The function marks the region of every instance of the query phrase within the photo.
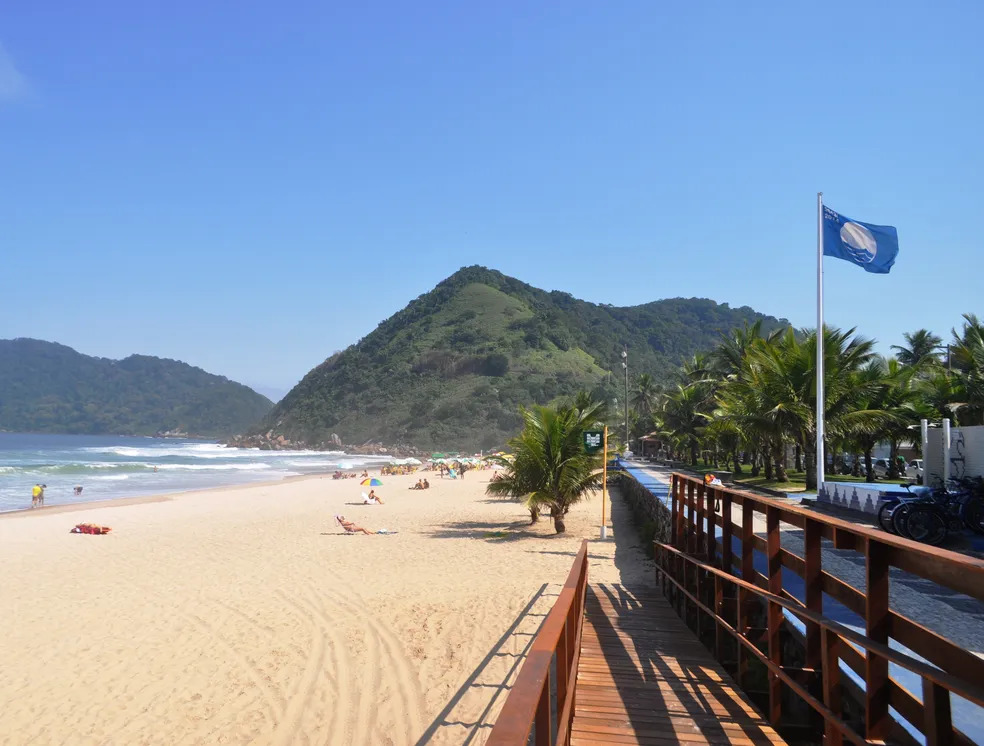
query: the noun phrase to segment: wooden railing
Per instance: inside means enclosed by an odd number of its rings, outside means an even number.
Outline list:
[[[550,746],[570,743],[570,727],[574,712],[575,691],[587,581],[587,540],[580,548],[568,577],[553,607],[539,630],[486,743],[490,746],[516,746],[527,744],[533,729],[535,746]]]
[[[890,714],[891,706],[930,744],[972,745],[973,741],[952,725],[951,693],[984,707],[984,661],[947,638],[890,608],[889,569],[895,568],[984,601],[984,562],[946,550],[938,549],[772,499],[730,488],[705,485],[702,480],[674,473],[671,485],[671,542],[656,542],[659,572],[664,592],[676,601],[679,614],[686,616],[688,602],[700,617],[712,620],[715,653],[721,662],[734,663],[738,684],[745,687],[749,661],[758,659],[767,670],[769,720],[778,725],[783,713],[783,685],[792,690],[823,719],[826,744],[839,744],[845,739],[861,745],[897,737],[901,730]],[[865,589],[857,589],[822,568],[822,538],[831,541],[834,548],[854,550],[864,557]],[[856,731],[842,711],[841,661],[863,680],[864,733]],[[780,635],[785,611],[799,619],[804,625],[802,666],[784,660]],[[858,615],[864,626],[863,635],[823,615],[824,593]],[[891,662],[922,678],[921,700],[888,675]],[[780,523],[801,529],[804,551],[800,556],[782,547]],[[783,586],[783,569],[802,577],[804,591],[802,600]],[[725,641],[730,637],[737,641],[737,660],[725,662]],[[933,665],[889,647],[890,637]],[[765,627],[752,627],[752,615],[765,604]],[[755,550],[764,553],[767,575],[755,570]],[[765,517],[765,538],[755,535],[756,512]],[[741,505],[741,524],[732,521],[733,507]],[[737,553],[733,549],[733,538],[741,539]]]

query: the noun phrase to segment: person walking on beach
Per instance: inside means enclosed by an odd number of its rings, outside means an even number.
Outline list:
[[[39,483],[32,488],[32,508],[43,507],[44,503],[44,491],[47,486]]]

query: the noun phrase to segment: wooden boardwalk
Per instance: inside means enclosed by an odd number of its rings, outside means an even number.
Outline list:
[[[640,595],[613,584],[588,584],[571,742],[576,745],[645,744],[664,746],[671,744],[736,744],[747,746],[785,743],[757,711],[656,590]]]

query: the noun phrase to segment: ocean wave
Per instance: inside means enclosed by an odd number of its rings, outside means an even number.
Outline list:
[[[262,463],[249,463],[245,464],[161,464],[156,467],[161,471],[178,470],[203,471],[224,471],[228,470],[237,471],[248,471],[267,470],[273,468],[273,465]]]
[[[120,474],[118,475],[103,475],[91,477],[92,481],[115,481],[128,480],[130,475],[124,474]]]

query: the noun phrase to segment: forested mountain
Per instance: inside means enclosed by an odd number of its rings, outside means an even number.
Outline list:
[[[0,429],[10,431],[97,434],[101,433],[145,435],[176,430],[201,436],[221,436],[235,433],[262,418],[272,407],[272,402],[245,386],[178,361],[134,354],[120,361],[83,355],[64,345],[32,339],[0,340]]]
[[[501,444],[520,427],[519,406],[552,401],[585,389],[606,400],[624,397],[620,353],[627,350],[632,373],[669,374],[686,356],[715,346],[721,333],[761,317],[767,330],[787,323],[745,307],[736,309],[704,299],[671,299],[630,307],[591,304],[559,291],[546,292],[490,269],[474,266],[459,271],[385,321],[361,341],[315,367],[254,429],[316,444],[336,432],[344,443],[358,444],[370,440],[428,448],[487,449]]]

